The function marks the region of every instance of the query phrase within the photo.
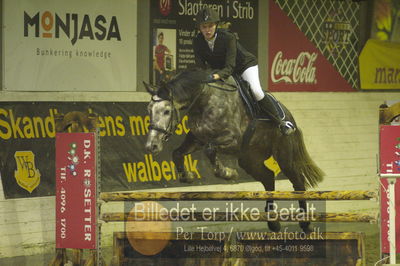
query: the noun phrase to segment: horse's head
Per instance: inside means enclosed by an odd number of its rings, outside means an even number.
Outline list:
[[[173,133],[179,121],[179,110],[186,107],[188,111],[199,96],[205,80],[208,75],[206,72],[196,69],[181,72],[167,83],[163,84],[159,87],[153,86],[143,82],[147,91],[151,94],[152,98],[148,106],[148,111],[150,115],[150,128],[146,144],[147,151],[156,154],[162,150],[163,146],[163,141],[166,141]]]
[[[146,150],[151,153],[156,154],[162,150],[163,146],[163,142],[168,140],[168,139],[173,133],[175,129],[178,119],[176,110],[173,104],[173,99],[166,88],[160,88],[152,86],[146,83],[144,83],[146,90],[150,93],[152,97],[150,102],[148,106],[148,111],[150,116],[150,120],[149,133],[147,139],[146,146]]]

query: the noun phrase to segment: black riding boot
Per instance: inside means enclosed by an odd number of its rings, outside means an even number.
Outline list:
[[[268,93],[266,93],[264,97],[264,98],[259,101],[258,100],[259,105],[264,112],[278,124],[280,130],[283,135],[289,135],[293,133],[296,129],[295,125],[290,121],[285,120],[286,117],[284,111],[277,100],[276,101],[275,97]]]

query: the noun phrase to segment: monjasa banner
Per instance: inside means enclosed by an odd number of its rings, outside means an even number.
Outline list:
[[[102,191],[121,191],[184,186],[188,185],[179,181],[175,172],[175,166],[172,160],[172,150],[178,147],[189,130],[187,126],[187,116],[183,116],[182,122],[178,126],[174,134],[159,155],[155,156],[147,153],[144,146],[149,129],[150,119],[147,113],[147,103],[143,102],[130,103],[126,102],[73,102],[0,102],[0,171],[5,197],[10,198],[49,196],[55,194],[55,127],[54,116],[58,113],[66,113],[72,111],[93,112],[99,115],[100,157],[101,170],[100,174]],[[240,180],[234,181],[227,181],[214,177],[210,164],[202,152],[185,156],[185,165],[186,169],[193,172],[197,178],[193,185],[218,184],[224,184],[232,182],[254,181],[239,169]],[[229,158],[225,158],[228,165],[235,167],[236,163]]]
[[[3,45],[3,90],[8,91],[108,91],[112,88],[119,91],[135,91],[136,76],[130,71],[136,67],[136,50],[137,42],[136,25],[137,1],[125,0],[120,0],[117,5],[107,0],[89,0],[84,2],[76,0],[66,2],[61,0],[48,1],[44,0],[35,0],[34,4],[28,0],[19,0],[17,5],[15,1],[5,0],[2,4],[3,25],[2,29]]]

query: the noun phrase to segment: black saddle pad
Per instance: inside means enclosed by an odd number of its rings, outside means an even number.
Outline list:
[[[249,114],[253,119],[262,120],[270,120],[270,118],[266,117],[266,115],[262,112],[257,100],[255,99],[251,90],[248,82],[244,80],[239,76],[233,76],[233,78],[237,86],[242,99],[245,106]]]

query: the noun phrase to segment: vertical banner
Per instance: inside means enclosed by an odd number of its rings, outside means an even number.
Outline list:
[[[96,163],[96,140],[95,133],[57,133],[56,136],[56,248],[96,249]]]
[[[195,62],[192,41],[198,32],[197,26],[194,19],[199,10],[207,6],[216,10],[219,14],[221,20],[220,27],[228,28],[237,35],[241,44],[252,53],[257,55],[258,43],[258,0],[247,0],[246,2],[237,0],[211,0],[207,1],[197,0],[151,0],[150,26],[152,35],[150,39],[151,52],[150,59],[150,79],[153,85],[157,85],[163,80],[169,80],[172,76],[181,71],[194,66]]]
[[[400,126],[384,125],[380,125],[380,174],[398,174],[400,177]],[[389,204],[395,204],[396,208],[396,251],[400,253],[400,235],[399,237],[400,229],[400,178],[395,185],[395,192],[396,196],[394,202],[390,202],[389,197],[388,182],[387,178],[381,178],[381,218],[381,248],[382,253],[390,253],[389,238]]]
[[[309,0],[302,1],[284,0],[269,0],[269,7],[269,90],[274,91],[354,91],[358,86],[357,38],[359,5],[349,1],[331,1]]]

